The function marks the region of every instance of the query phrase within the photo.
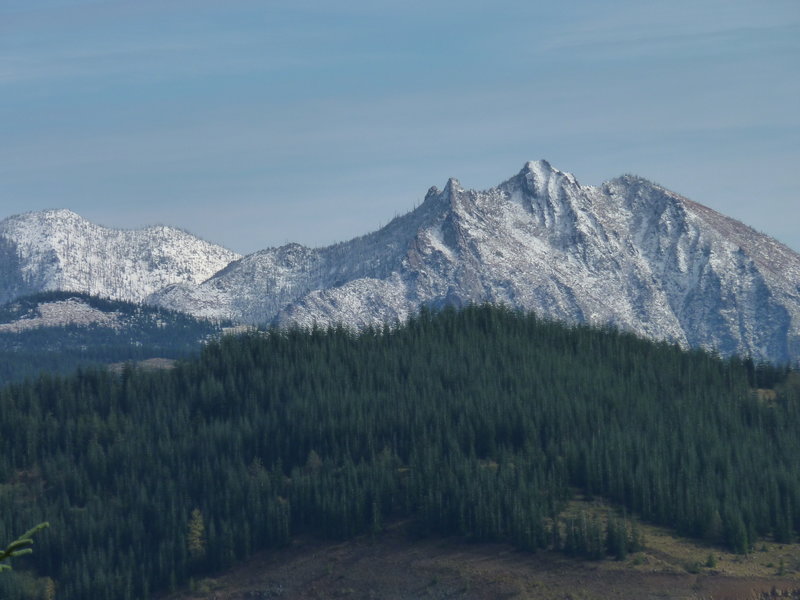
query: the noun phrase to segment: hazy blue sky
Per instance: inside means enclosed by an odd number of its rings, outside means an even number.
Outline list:
[[[420,202],[429,187],[456,176],[465,187],[488,188],[517,173],[526,160],[545,159],[592,185],[630,171],[741,220],[800,250],[800,0],[724,0],[500,1],[420,2],[265,0],[0,0],[0,218],[28,210],[65,206],[102,225],[129,227],[158,223],[177,225],[243,253],[292,241],[318,246],[368,232]]]

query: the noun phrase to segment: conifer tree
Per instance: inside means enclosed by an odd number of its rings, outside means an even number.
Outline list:
[[[188,525],[187,540],[187,547],[190,557],[197,562],[205,557],[206,549],[205,526],[202,513],[197,507],[192,511]]]
[[[10,543],[6,548],[0,551],[0,562],[6,561],[13,558],[32,553],[33,535],[50,526],[48,522],[44,522],[35,526]],[[0,571],[12,569],[10,564],[0,564]]]

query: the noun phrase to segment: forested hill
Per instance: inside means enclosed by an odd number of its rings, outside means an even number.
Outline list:
[[[50,377],[0,390],[0,535],[6,540],[45,518],[51,522],[31,557],[14,565],[54,579],[59,599],[116,599],[145,598],[242,559],[260,549],[284,544],[297,532],[340,538],[377,530],[393,519],[410,518],[418,535],[457,534],[472,540],[506,540],[528,551],[554,546],[569,553],[604,555],[595,526],[558,517],[574,489],[604,497],[649,521],[671,525],[681,532],[745,552],[762,535],[788,542],[800,534],[800,386],[795,373],[641,340],[618,331],[564,326],[499,308],[471,307],[461,311],[423,312],[401,327],[352,333],[345,330],[277,331],[208,344],[199,359],[159,373],[86,371],[68,378]],[[6,598],[33,597],[43,580],[6,576],[0,579],[0,595]],[[754,387],[775,387],[775,392],[754,394]]]
[[[214,322],[169,310],[134,303],[111,300],[74,292],[44,292],[16,300],[0,307],[0,385],[47,372],[69,373],[82,366],[158,358],[184,358],[198,353],[202,343],[222,334],[228,322]]]

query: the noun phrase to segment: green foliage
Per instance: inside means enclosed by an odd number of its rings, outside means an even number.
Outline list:
[[[644,548],[644,536],[636,521],[632,521],[628,536],[627,548],[629,552],[634,553],[642,551]]]
[[[0,551],[0,563],[16,557],[32,553],[33,536],[43,529],[49,527],[49,522],[44,522],[35,526],[10,543],[6,548]],[[9,564],[0,564],[0,571],[12,569]]]
[[[138,599],[223,568],[265,548],[286,544],[298,532],[337,538],[376,532],[393,519],[410,519],[416,535],[447,534],[477,541],[506,541],[528,551],[557,546],[568,553],[589,558],[620,557],[642,548],[634,520],[613,516],[611,527],[594,517],[560,518],[573,487],[608,499],[639,517],[746,552],[759,536],[772,534],[794,539],[800,530],[800,389],[790,372],[776,384],[777,400],[766,404],[753,398],[745,362],[645,341],[614,330],[564,326],[499,308],[470,307],[462,311],[422,312],[402,327],[373,329],[357,335],[342,329],[276,331],[208,344],[197,361],[187,361],[170,372],[144,373],[131,368],[118,375],[88,368],[70,377],[45,377],[0,389],[0,537],[22,519],[39,520],[46,514],[54,526],[28,561],[32,567],[56,580],[59,599]],[[205,554],[200,558],[191,550],[195,509],[202,518]],[[0,582],[0,596],[17,597],[13,582]]]
[[[205,526],[203,516],[200,510],[196,508],[192,511],[188,525],[187,538],[187,548],[192,559],[197,561],[205,557],[206,551]]]
[[[626,560],[630,548],[630,544],[629,540],[631,536],[626,519],[619,519],[613,515],[609,515],[607,520],[606,529],[606,554],[613,556],[617,560]]]
[[[702,566],[699,562],[695,561],[686,561],[683,566],[686,571],[691,574],[697,574],[701,572],[701,568]]]

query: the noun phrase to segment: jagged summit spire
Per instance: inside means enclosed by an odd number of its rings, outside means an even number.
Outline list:
[[[554,167],[546,159],[538,159],[540,160],[526,162],[522,169],[516,177],[522,180],[526,188],[535,195],[539,195],[553,183],[565,181],[573,185],[579,185],[573,174],[562,171]]]
[[[553,168],[551,164],[545,159],[540,159],[535,161],[527,161],[523,167],[522,172],[551,172],[557,170]]]
[[[535,196],[541,195],[547,188],[552,177],[556,174],[560,174],[561,172],[553,168],[547,160],[542,159],[535,161],[527,161],[517,176],[522,183],[523,187]]]
[[[452,177],[448,179],[448,180],[445,186],[444,191],[446,194],[450,195],[454,192],[462,188],[460,183],[458,179]]]

